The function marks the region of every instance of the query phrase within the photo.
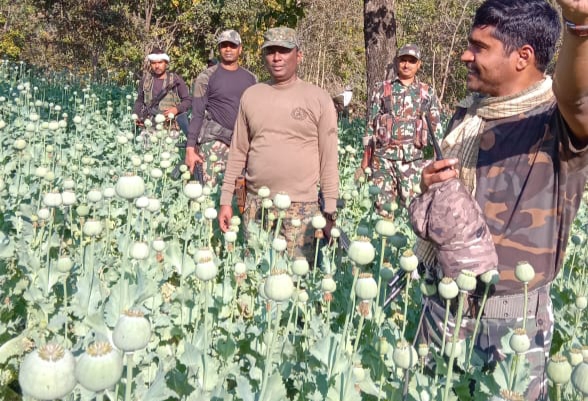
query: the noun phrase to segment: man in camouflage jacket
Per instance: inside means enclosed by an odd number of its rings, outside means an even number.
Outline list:
[[[469,292],[459,332],[461,338],[472,337],[478,312],[483,308],[476,338],[472,339],[477,356],[489,364],[499,363],[512,353],[504,344],[515,330],[528,341],[527,346],[518,350],[527,367],[517,373],[523,384],[526,375],[530,381],[524,387],[512,386],[518,394],[509,394],[509,399],[548,400],[546,366],[554,330],[554,317],[549,288],[563,266],[569,233],[582,199],[588,171],[588,0],[557,0],[566,23],[553,79],[545,73],[554,56],[562,32],[560,15],[547,0],[485,0],[477,10],[468,38],[468,46],[460,57],[468,71],[466,83],[472,95],[460,103],[449,125],[450,130],[440,146],[444,159],[431,163],[424,168],[421,185],[424,197],[457,177],[479,205],[495,246],[499,280],[491,285],[489,298],[483,304],[480,292],[484,285],[480,279],[477,291]],[[469,261],[476,250],[454,254],[449,258],[440,258],[442,241],[418,242],[414,252],[432,275],[455,277],[465,267],[478,276],[490,267],[470,266]],[[443,337],[444,301],[437,295],[424,297],[424,308],[419,341],[439,344]],[[446,334],[451,336],[456,323],[453,308]],[[523,267],[528,273],[519,274]],[[460,209],[453,207],[456,216]]]
[[[139,117],[136,121],[137,125],[143,126],[144,119],[151,118],[160,113],[167,117],[173,114],[175,120],[183,132],[187,135],[188,129],[188,120],[187,113],[191,106],[191,97],[186,84],[178,74],[168,71],[170,57],[160,49],[156,48],[151,51],[147,58],[150,68],[150,72],[145,74],[139,82],[138,95],[134,105],[133,112]],[[153,99],[157,97],[167,87],[167,92],[161,100],[150,108]]]
[[[425,162],[423,149],[428,143],[428,134],[427,125],[424,119],[428,114],[434,130],[434,135],[441,141],[442,129],[440,122],[440,105],[433,89],[427,84],[418,79],[416,75],[421,66],[421,51],[415,44],[406,44],[399,49],[395,58],[396,76],[392,79],[377,83],[372,96],[372,107],[365,142],[366,148],[361,166],[362,171],[369,166],[373,174],[373,181],[381,190],[376,206],[381,214],[385,214],[389,204],[395,202],[402,206],[407,206],[419,185],[421,172]]]

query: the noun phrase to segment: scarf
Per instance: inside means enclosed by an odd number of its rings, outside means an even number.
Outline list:
[[[458,107],[467,109],[465,117],[443,140],[440,147],[444,158],[457,158],[459,161],[456,167],[459,176],[474,198],[476,187],[476,170],[480,139],[486,121],[510,117],[527,112],[540,105],[553,99],[552,84],[552,79],[547,75],[543,80],[523,91],[516,94],[502,97],[485,97],[478,94],[474,94],[458,104]],[[435,254],[433,245],[417,237],[415,252],[421,262],[428,266],[434,266]]]

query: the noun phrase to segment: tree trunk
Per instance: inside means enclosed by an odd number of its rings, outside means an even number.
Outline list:
[[[393,67],[393,60],[396,50],[396,23],[394,13],[394,5],[393,0],[364,0],[364,36],[366,53],[367,91],[367,99],[366,104],[368,117],[371,107],[371,93],[376,83],[382,81],[386,78],[388,71]]]

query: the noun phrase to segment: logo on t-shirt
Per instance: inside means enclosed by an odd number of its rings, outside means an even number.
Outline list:
[[[308,117],[308,113],[303,109],[300,107],[296,107],[291,113],[292,118],[293,118],[296,120],[303,120],[307,118]]]

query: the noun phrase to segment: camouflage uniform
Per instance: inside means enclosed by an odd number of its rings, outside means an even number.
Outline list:
[[[225,69],[222,65],[216,64],[206,69],[193,81],[192,88],[193,101],[192,106],[192,116],[187,143],[187,147],[199,147],[200,152],[204,159],[205,181],[214,189],[224,170],[241,95],[248,87],[256,83],[256,77],[249,71],[241,67],[230,71]],[[222,31],[217,39],[217,43],[229,42],[239,46],[242,42],[239,34],[233,30]],[[213,155],[216,161],[212,163],[210,159]]]
[[[182,119],[181,129],[187,131],[187,112],[191,106],[191,97],[187,85],[180,76],[172,72],[167,72],[162,84],[162,89],[176,81],[177,83],[157,105],[159,112],[161,112],[175,106],[178,110],[178,115],[175,119]],[[154,82],[154,76],[150,73],[144,75],[139,84],[139,89],[137,98],[135,102],[133,112],[140,116],[142,108],[150,105],[157,93],[153,94]],[[179,129],[177,120],[172,121],[172,129],[177,132]],[[155,117],[151,113],[150,118]]]
[[[553,312],[548,289],[562,267],[570,227],[580,204],[588,172],[588,147],[577,149],[572,142],[571,134],[553,98],[526,112],[515,113],[513,116],[487,120],[480,135],[476,173],[476,201],[482,210],[496,249],[500,279],[493,287],[485,308],[482,323],[483,330],[476,340],[475,349],[487,357],[487,363],[501,358],[501,338],[512,329],[522,326],[524,295],[524,285],[515,278],[515,265],[521,261],[528,261],[535,269],[534,279],[528,283],[529,293],[527,331],[532,343],[531,348],[525,355],[529,362],[532,380],[525,395],[526,400],[547,399],[547,389],[544,371],[553,332]],[[436,297],[425,299],[421,339],[438,341],[443,317],[443,303]],[[464,320],[462,337],[470,333],[475,321],[475,313],[468,312]],[[466,110],[459,107],[449,126],[453,129],[463,121]],[[478,303],[474,298],[469,309],[475,309]]]
[[[380,209],[384,203],[395,201],[406,207],[415,194],[414,187],[419,185],[421,173],[426,163],[422,149],[428,144],[426,123],[423,118],[423,108],[426,104],[430,105],[429,116],[439,142],[442,138],[442,128],[440,122],[440,105],[432,88],[415,77],[414,81],[408,86],[403,85],[399,78],[393,79],[378,83],[372,94],[371,124],[368,125],[368,134],[371,138],[370,144],[374,149],[370,165],[372,171],[374,184],[381,189],[377,205]],[[399,50],[398,56],[412,55],[420,60],[420,51],[413,45],[406,45]]]
[[[225,170],[226,163],[228,156],[229,147],[221,141],[210,141],[200,145],[200,151],[204,156],[203,169],[205,182],[213,188],[222,180],[222,175]],[[214,161],[210,159],[214,159]]]
[[[294,257],[304,256],[311,263],[314,259],[315,247],[313,247],[315,230],[312,226],[311,221],[313,216],[320,213],[318,202],[292,202],[290,207],[286,211],[286,216],[282,219],[282,223],[280,234],[284,236],[287,242],[287,248],[288,254]],[[250,222],[253,221],[259,224],[261,220],[262,211],[261,200],[257,195],[248,194],[245,209],[243,215],[244,227],[248,227]],[[269,210],[265,210],[264,221],[264,229],[268,229],[267,222],[267,216],[268,212],[273,212],[277,217],[278,211],[274,206]],[[301,223],[299,227],[292,226],[292,219],[300,219]]]
[[[525,400],[547,399],[547,378],[545,374],[546,361],[548,357],[553,335],[553,325],[554,321],[551,301],[549,295],[549,287],[543,287],[529,294],[528,310],[526,331],[531,343],[529,350],[524,353],[524,357],[529,363],[529,370],[524,373],[530,380],[525,396]],[[478,330],[475,346],[475,351],[482,359],[485,365],[491,366],[495,363],[505,360],[506,356],[501,349],[501,339],[511,333],[513,327],[521,327],[521,319],[523,311],[523,293],[516,296],[495,297],[487,302]],[[443,325],[445,314],[444,301],[437,296],[429,298],[424,298],[422,325],[418,341],[425,344],[436,343],[439,347],[442,341]],[[459,334],[461,340],[472,336],[476,320],[479,298],[470,296],[464,308],[464,316]],[[455,322],[457,302],[454,298],[450,311],[449,322]],[[454,325],[450,323],[447,328],[445,340],[451,341]]]

